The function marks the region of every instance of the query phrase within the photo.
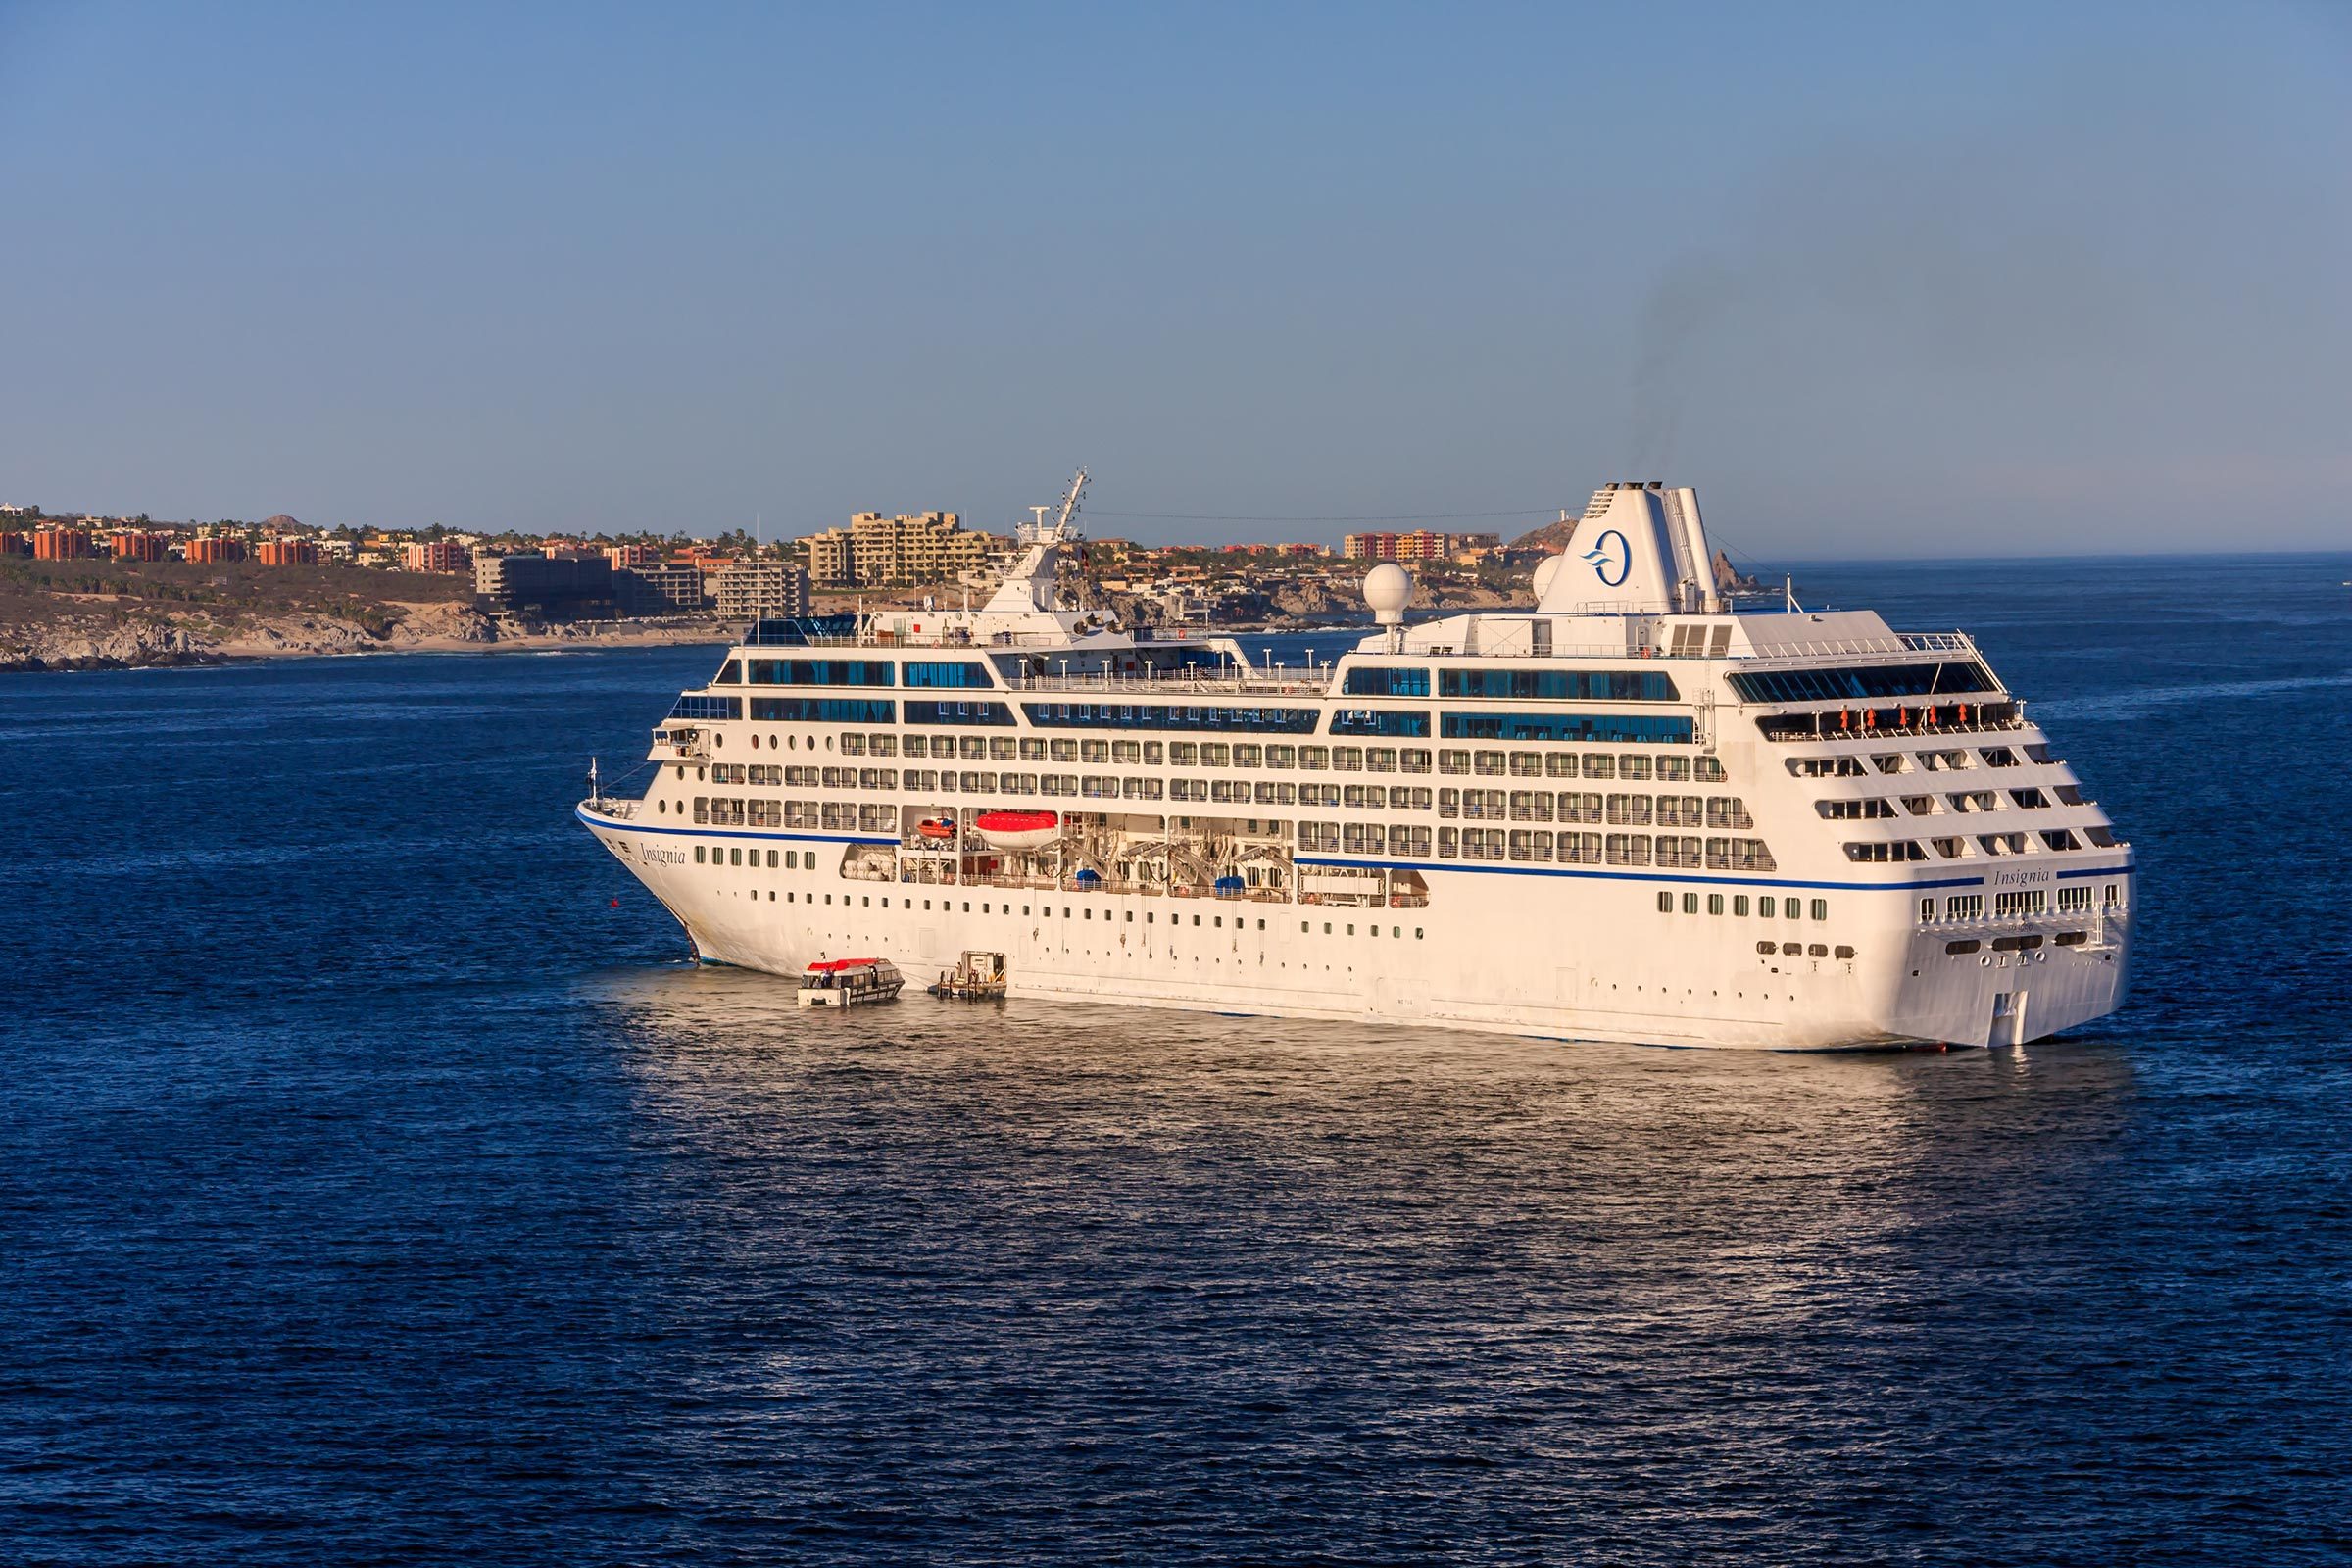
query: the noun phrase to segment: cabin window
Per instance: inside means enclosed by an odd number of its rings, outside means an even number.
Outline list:
[[[1812,901],[1811,907],[1811,918],[1816,921],[1826,921],[1829,916],[1829,906],[1826,900],[1817,899]]]
[[[1430,671],[1426,668],[1386,668],[1357,666],[1349,669],[1343,688],[1348,695],[1362,696],[1427,697],[1430,693]]]
[[[1725,896],[1720,894],[1709,894],[1708,899],[1708,912],[1712,915],[1722,915],[1725,911]]]
[[[1479,668],[1475,669],[1447,669],[1441,671],[1441,695],[1450,697],[1585,701],[1677,701],[1679,693],[1670,675],[1657,671],[1515,670]]]
[[[974,662],[909,662],[903,665],[904,684],[908,687],[925,688],[986,688],[993,685],[986,664]]]
[[[1442,715],[1441,734],[1449,739],[1615,743],[1689,744],[1694,740],[1694,721],[1686,717],[1653,717],[1617,714],[1447,712]]]
[[[1694,914],[1698,911],[1698,896],[1694,893],[1685,893],[1682,897],[1682,903],[1683,912]]]
[[[1032,725],[1054,728],[1108,728],[1309,734],[1316,729],[1319,716],[1317,710],[1243,706],[1239,707],[1128,703],[1030,703],[1022,705]]]

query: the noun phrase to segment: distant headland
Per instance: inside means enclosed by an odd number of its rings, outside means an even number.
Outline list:
[[[965,528],[956,513],[856,514],[846,525],[764,543],[741,530],[707,535],[486,533],[432,526],[412,530],[311,526],[282,512],[258,521],[172,522],[0,506],[0,671],[166,666],[273,656],[723,641],[754,618],[986,597],[1014,547],[1011,538]],[[1099,605],[1130,624],[1292,629],[1358,618],[1360,573],[1376,561],[1405,562],[1420,580],[1415,605],[1440,610],[1530,604],[1529,574],[1565,530],[1566,517],[1520,537],[1412,529],[1348,534],[1338,549],[1309,542],[1146,546],[1113,537],[1086,543],[1063,588],[1074,604]]]

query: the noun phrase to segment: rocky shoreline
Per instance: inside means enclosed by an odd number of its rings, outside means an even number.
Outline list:
[[[196,606],[166,608],[156,601],[93,596],[58,597],[29,618],[0,622],[0,673],[124,669],[222,664],[248,660],[413,652],[481,652],[721,643],[735,628],[698,616],[657,621],[559,623],[516,633],[465,602],[381,603],[359,616],[301,610],[224,612]],[[1362,618],[1361,598],[1339,587],[1286,584],[1227,591],[1211,601],[1218,630],[1245,624],[1265,632],[1316,629]],[[1146,635],[1160,627],[1166,611],[1156,600],[1112,595],[1102,609]],[[1415,608],[1427,611],[1505,608],[1515,596],[1474,589],[1425,595]],[[858,601],[818,605],[818,610],[847,610]]]
[[[526,651],[596,646],[618,647],[723,643],[731,628],[705,620],[556,626],[515,634],[467,605],[439,603],[396,608],[401,612],[374,622],[302,612],[222,619],[199,611],[93,609],[61,612],[36,623],[0,625],[0,672],[54,672],[214,665],[258,659],[396,653]]]

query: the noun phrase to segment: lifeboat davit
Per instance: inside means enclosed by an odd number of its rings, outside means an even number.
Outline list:
[[[1050,810],[992,810],[979,813],[972,825],[988,843],[997,848],[1014,850],[1036,849],[1051,843],[1058,836],[1060,824],[1057,813]]]
[[[951,819],[932,817],[923,819],[917,825],[917,835],[924,840],[933,843],[952,843],[957,836],[956,824]]]

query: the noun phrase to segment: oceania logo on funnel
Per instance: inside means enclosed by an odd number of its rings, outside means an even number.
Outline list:
[[[1593,549],[1584,553],[1583,558],[1592,565],[1602,585],[1613,587],[1621,585],[1625,581],[1630,569],[1630,546],[1621,532],[1612,529],[1599,534]]]

